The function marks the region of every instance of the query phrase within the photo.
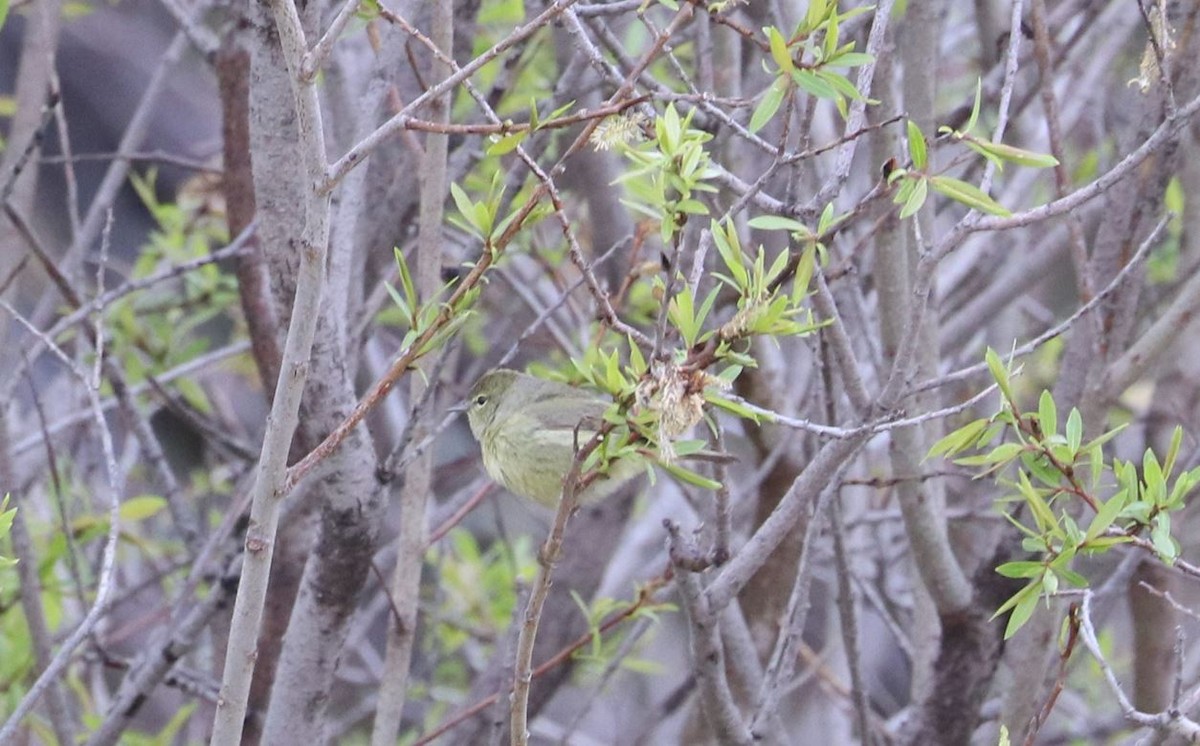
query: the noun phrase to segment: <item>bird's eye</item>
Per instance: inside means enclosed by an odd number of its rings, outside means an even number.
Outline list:
[[[487,396],[483,395],[480,395],[475,398],[474,403],[476,406],[480,406],[484,405],[487,401]]]

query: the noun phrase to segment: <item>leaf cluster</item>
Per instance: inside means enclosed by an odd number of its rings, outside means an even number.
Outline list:
[[[655,138],[635,145],[619,143],[618,147],[634,167],[616,179],[628,189],[629,198],[621,201],[632,209],[659,222],[661,240],[669,244],[686,222],[689,215],[708,215],[708,207],[694,196],[696,192],[716,192],[717,188],[705,182],[715,175],[705,145],[713,135],[691,126],[694,109],[681,118],[673,104],[668,104],[663,114],[655,118],[654,126]]]
[[[888,184],[900,184],[892,201],[901,206],[900,219],[911,217],[924,205],[930,189],[971,209],[997,216],[1008,217],[1012,212],[978,187],[960,179],[928,172],[928,148],[926,138],[917,124],[909,119],[907,126],[907,139],[911,168],[894,169],[888,176]],[[1038,168],[1054,167],[1059,163],[1054,157],[991,141],[974,135],[972,131],[977,125],[981,102],[981,89],[978,85],[971,115],[965,128],[960,131],[944,126],[938,132],[956,142],[961,142],[1002,170],[1005,163]]]
[[[862,6],[839,14],[837,1],[811,0],[805,15],[789,38],[773,26],[763,28],[771,58],[777,68],[773,71],[768,68],[764,59],[764,69],[775,76],[753,112],[748,127],[751,132],[756,132],[772,119],[784,101],[800,90],[817,99],[833,101],[843,118],[848,117],[847,100],[863,100],[863,94],[842,74],[832,68],[851,68],[864,65],[873,61],[872,55],[854,51],[855,41],[840,44],[840,24],[854,17],[872,11],[874,6]]]
[[[105,327],[109,329],[107,354],[120,366],[130,384],[142,382],[149,371],[167,369],[189,362],[211,348],[213,323],[228,318],[239,318],[236,279],[215,263],[206,263],[170,281],[118,299],[105,309]],[[156,173],[152,169],[144,176],[132,174],[129,182],[156,223],[131,270],[132,280],[143,279],[167,267],[207,257],[214,246],[228,241],[224,217],[212,211],[204,198],[180,196],[176,202],[160,202],[155,189]],[[211,410],[203,388],[194,379],[183,377],[172,383],[188,403],[202,413]]]
[[[934,444],[928,455],[953,458],[957,464],[979,470],[977,478],[993,474],[1009,493],[997,502],[1019,506],[1005,516],[1024,536],[1022,546],[1034,558],[1005,563],[996,569],[1002,575],[1027,581],[1025,586],[1000,606],[995,615],[1011,612],[1004,636],[1012,636],[1032,615],[1039,599],[1047,600],[1058,592],[1062,580],[1075,587],[1087,587],[1087,580],[1072,567],[1077,556],[1098,555],[1147,534],[1150,540],[1135,543],[1148,547],[1168,566],[1179,557],[1179,544],[1172,535],[1172,515],[1183,508],[1185,499],[1200,482],[1200,466],[1174,476],[1182,440],[1182,428],[1176,428],[1166,455],[1162,460],[1149,448],[1144,452],[1140,471],[1134,463],[1106,457],[1104,448],[1125,426],[1119,426],[1085,442],[1083,417],[1073,407],[1062,424],[1054,398],[1048,390],[1041,393],[1036,412],[1021,412],[1013,395],[1010,370],[990,348],[985,360],[1002,396],[1001,410],[989,418],[978,419],[961,426]],[[1091,515],[1085,526],[1079,522],[1079,515]],[[990,446],[999,436],[1001,443]]]
[[[403,323],[408,329],[399,346],[404,351],[410,348],[435,325],[440,314],[448,310],[450,320],[439,328],[416,352],[416,357],[421,357],[441,347],[456,335],[461,327],[471,318],[471,310],[481,291],[477,286],[459,297],[451,305],[443,299],[452,296],[452,292],[458,281],[457,277],[450,278],[427,300],[420,297],[404,254],[399,248],[394,248],[394,255],[401,285],[398,289],[389,282],[385,286]]]

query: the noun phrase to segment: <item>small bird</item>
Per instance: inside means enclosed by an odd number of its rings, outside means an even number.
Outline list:
[[[496,369],[480,377],[469,393],[466,409],[470,427],[481,448],[485,468],[491,477],[510,491],[553,509],[561,498],[564,477],[574,462],[577,444],[580,449],[595,435],[611,402],[581,389],[506,369]],[[645,470],[645,458],[620,458],[610,463],[608,471],[596,477],[577,495],[581,504],[600,501]]]

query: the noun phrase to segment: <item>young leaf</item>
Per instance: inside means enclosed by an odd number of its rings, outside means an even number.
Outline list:
[[[748,226],[752,228],[764,230],[785,230],[793,232],[798,232],[807,235],[811,234],[804,224],[794,219],[775,215],[760,215],[748,221]]]
[[[1014,598],[1017,599],[1009,618],[1004,635],[1004,639],[1009,639],[1030,619],[1036,607],[1039,596],[1037,590],[1040,584],[1031,583],[1019,592]]]
[[[778,110],[790,86],[786,77],[781,75],[767,89],[755,110],[748,125],[748,130],[754,134],[769,122]]]
[[[771,55],[779,69],[785,73],[790,74],[795,66],[788,49],[786,41],[778,29],[774,27],[768,27],[764,29],[768,37],[769,44]]]
[[[977,419],[949,433],[934,444],[926,455],[925,460],[939,455],[952,456],[973,445],[976,439],[989,425],[989,419]]]
[[[689,484],[708,490],[715,490],[720,489],[721,483],[675,464],[660,463],[661,466],[673,476],[683,482]]]
[[[792,71],[791,77],[799,87],[814,97],[830,100],[839,98],[838,92],[826,81],[809,70],[797,69]]]
[[[1008,371],[994,349],[988,347],[985,354],[985,360],[990,372],[997,383],[1005,400],[1009,401],[1013,401],[1013,397],[1010,385]]]
[[[1030,578],[1037,577],[1044,571],[1045,567],[1043,563],[1038,561],[1014,561],[1002,564],[995,569],[997,573],[1006,577],[1013,578]]]
[[[971,113],[964,131],[968,133],[972,131],[977,123],[980,110],[982,94],[981,87],[982,82],[981,78],[977,78],[977,84],[976,91]]]
[[[1072,407],[1066,425],[1066,434],[1069,448],[1072,454],[1078,454],[1082,440],[1082,425],[1081,416],[1077,408]]]
[[[733,285],[740,290],[746,289],[749,284],[749,276],[744,264],[744,257],[737,237],[736,228],[731,224],[724,228],[714,220],[710,229],[713,240],[724,263],[732,275]]]
[[[688,348],[693,346],[698,335],[700,326],[696,318],[692,292],[690,287],[685,286],[672,300],[668,308],[668,315],[671,321],[680,332]]]
[[[839,30],[839,18],[835,6],[835,11],[830,17],[826,25],[824,42],[823,47],[823,56],[826,61],[838,52]]]
[[[1171,523],[1169,513],[1161,513],[1156,516],[1151,529],[1151,541],[1158,556],[1166,565],[1172,565],[1179,555],[1179,547],[1170,533]]]
[[[850,68],[864,65],[874,61],[875,57],[866,53],[850,52],[839,54],[827,60],[827,64],[833,66]]]
[[[795,271],[791,300],[794,305],[798,305],[807,292],[816,268],[816,245],[810,245],[803,250]]]
[[[927,198],[928,192],[928,181],[922,177],[917,177],[914,181],[914,186],[904,203],[899,215],[900,219],[905,219],[916,213],[924,204]]]
[[[1164,461],[1162,470],[1165,478],[1169,479],[1177,459],[1182,442],[1183,432],[1181,426],[1176,426],[1173,431],[1171,441]]]
[[[155,515],[165,508],[167,504],[163,497],[152,495],[142,495],[122,501],[119,512],[122,521],[133,522],[146,519]]]
[[[910,156],[914,167],[919,170],[924,170],[927,164],[927,145],[923,134],[917,124],[911,120],[907,121],[907,136]]]
[[[482,237],[485,232],[481,228],[477,221],[476,207],[464,190],[455,183],[450,183],[451,193],[460,214],[467,224],[473,228],[477,237]]]
[[[1127,493],[1122,489],[1102,504],[1099,510],[1089,525],[1084,538],[1084,544],[1089,543],[1104,533],[1115,521],[1125,504]]]
[[[643,353],[631,337],[627,337],[629,348],[630,368],[635,377],[639,377],[649,370],[643,354]]]
[[[1043,390],[1039,400],[1039,424],[1044,437],[1047,438],[1056,434],[1057,430],[1057,412],[1055,403],[1052,396],[1048,390]]]
[[[994,215],[1002,217],[1011,216],[1011,212],[1002,206],[986,193],[973,185],[955,178],[943,176],[935,176],[931,178],[933,188],[940,193],[971,208]]]
[[[1059,161],[1051,155],[1033,152],[1001,143],[995,143],[981,139],[973,138],[968,143],[984,153],[992,155],[1004,162],[1011,162],[1023,166],[1038,168],[1049,168],[1058,165]]]
[[[487,149],[486,154],[490,156],[497,156],[504,155],[515,150],[529,134],[529,131],[520,131],[505,135],[495,140]]]
[[[1049,505],[1038,491],[1032,484],[1024,471],[1019,474],[1020,484],[1019,482],[1020,491],[1034,518],[1040,530],[1044,532],[1057,529],[1058,524]]]

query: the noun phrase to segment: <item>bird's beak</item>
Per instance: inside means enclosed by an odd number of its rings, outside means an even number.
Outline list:
[[[466,411],[469,407],[469,403],[465,401],[460,402],[460,403],[448,408],[448,412],[453,413],[461,413]]]

